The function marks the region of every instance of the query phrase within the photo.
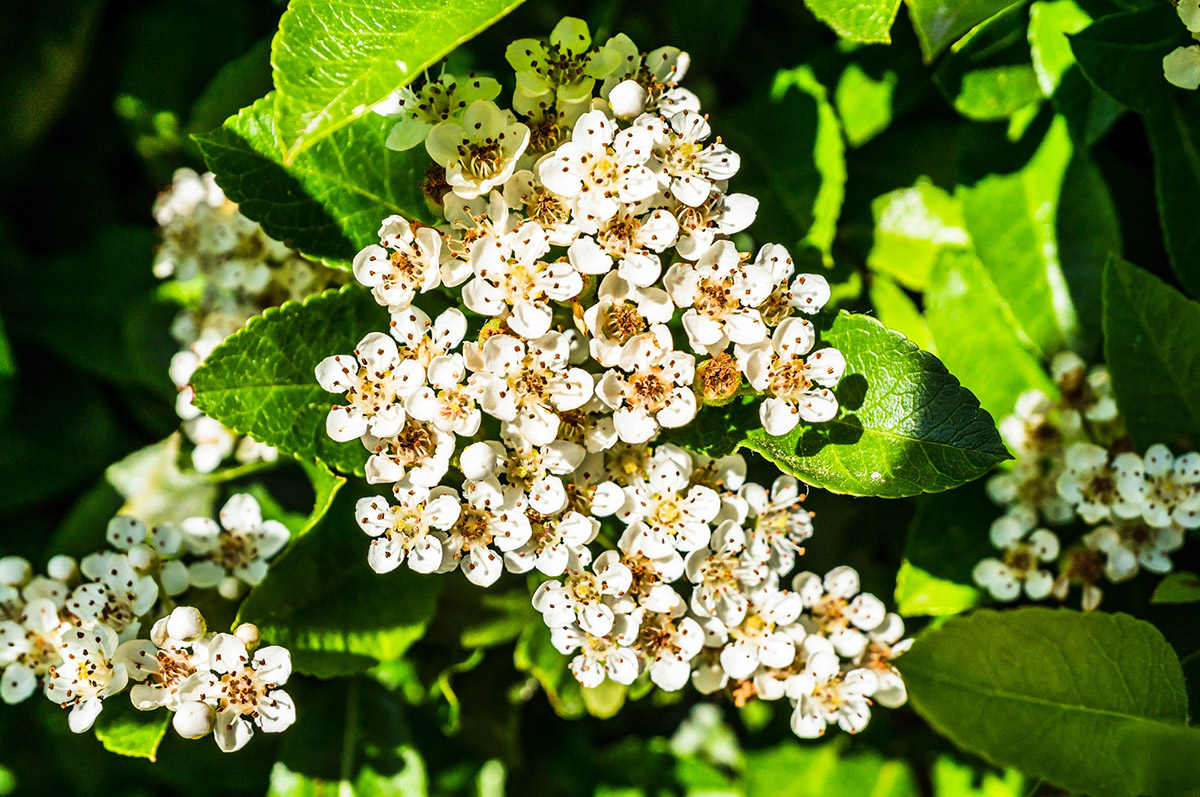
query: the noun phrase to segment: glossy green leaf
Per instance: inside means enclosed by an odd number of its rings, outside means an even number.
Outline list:
[[[156,760],[158,748],[165,735],[172,714],[164,708],[147,711],[141,711],[133,706],[127,695],[119,694],[106,702],[94,726],[94,733],[105,749],[123,756]]]
[[[1060,261],[1079,323],[1078,345],[1074,349],[1089,361],[1097,358],[1102,336],[1102,278],[1104,267],[1110,255],[1119,255],[1123,250],[1120,224],[1112,195],[1099,169],[1087,156],[1077,152],[1065,175],[1060,195],[1056,224],[1056,232]]]
[[[1167,443],[1181,451],[1195,449],[1200,439],[1200,361],[1200,302],[1190,300],[1151,274],[1119,259],[1110,260],[1104,274],[1104,352],[1112,377],[1114,394],[1136,450],[1144,450],[1153,443]]]
[[[1021,328],[1040,352],[1049,355],[1074,343],[1078,335],[1078,320],[1058,255],[1056,231],[1057,205],[1063,178],[1071,158],[1072,148],[1065,121],[1059,118],[1052,124],[1036,154],[1024,168],[1014,174],[990,176],[960,192],[966,226],[979,257]]]
[[[815,17],[828,25],[841,37],[862,43],[891,43],[890,31],[900,4],[900,0],[805,0],[805,4]]]
[[[339,128],[285,165],[276,145],[276,126],[271,95],[247,107],[216,130],[194,138],[219,184],[244,214],[260,223],[268,234],[291,245],[310,256],[346,267],[362,247],[379,241],[377,231],[383,218],[396,213],[411,219],[426,220],[428,215],[419,185],[429,161],[421,148],[399,153],[383,146],[393,121],[371,114]]]
[[[328,512],[341,488],[346,482],[345,478],[332,472],[323,462],[318,460],[313,462],[301,461],[301,465],[308,476],[314,492],[314,504],[312,510],[299,529],[296,536],[306,534],[322,520]]]
[[[906,287],[919,291],[924,290],[930,273],[942,251],[969,248],[970,242],[962,215],[961,203],[924,177],[909,188],[899,189],[879,197],[871,203],[875,222],[874,242],[867,259],[868,267],[887,275]]]
[[[922,635],[897,664],[905,679],[912,707],[958,746],[1000,766],[1011,766],[1067,790],[1098,794],[1180,794],[1200,783],[1200,731],[1187,727],[1187,701],[1182,670],[1173,650],[1154,626],[1128,616],[1029,607],[1002,612],[983,610],[954,619]]]
[[[835,420],[820,424],[801,423],[793,432],[777,438],[766,434],[761,428],[752,428],[743,445],[806,482],[833,492],[883,497],[903,497],[946,490],[977,478],[1008,457],[991,418],[980,408],[974,396],[933,356],[872,318],[841,312],[819,344],[838,348],[846,358],[848,369],[835,391],[841,408]]]
[[[360,443],[335,443],[325,431],[325,419],[331,405],[339,401],[315,382],[315,366],[328,355],[351,352],[366,333],[388,329],[388,316],[365,288],[353,284],[339,291],[329,291],[300,303],[288,303],[251,320],[244,329],[231,336],[210,355],[192,377],[196,406],[229,428],[277,448],[282,454],[321,460],[338,471],[363,475],[367,454]]]
[[[1176,604],[1200,602],[1200,576],[1189,572],[1175,572],[1167,575],[1159,582],[1151,598],[1151,603],[1160,604]]]
[[[905,0],[913,26],[916,32],[926,61],[932,61],[947,48],[976,26],[1008,8],[1018,4],[1021,0],[964,0],[954,3],[947,3],[942,0]]]
[[[975,587],[936,577],[929,572],[904,559],[896,575],[895,601],[897,613],[904,617],[923,616],[943,616],[959,614],[979,603],[981,592]]]
[[[520,4],[521,0],[459,0],[451,4],[442,0],[293,0],[281,20],[272,50],[278,149],[290,164],[302,152],[345,125],[371,112],[371,108],[466,40],[485,29]]]
[[[254,622],[267,642],[286,646],[291,652],[295,671],[324,678],[364,671],[377,664],[399,658],[422,635],[436,608],[437,597],[448,578],[415,573],[403,566],[388,574],[376,574],[367,563],[369,539],[353,521],[355,494],[337,501],[328,519],[295,541],[272,562],[266,578],[245,597],[238,614],[238,622]]]
[[[838,119],[824,88],[807,65],[777,73],[769,100],[746,105],[727,116],[729,145],[743,157],[736,190],[749,192],[761,201],[754,227],[755,234],[786,245],[800,264],[832,266],[832,243],[845,192],[846,170],[843,139]],[[772,133],[772,129],[787,129],[788,135],[782,138]],[[763,127],[762,118],[774,119],[772,127]]]
[[[1020,332],[1020,328],[1008,305],[1001,297],[990,276],[975,257],[966,253],[951,253],[944,256],[933,271],[925,297],[926,321],[937,345],[939,357],[967,388],[972,390],[981,404],[997,421],[1012,411],[1018,396],[1024,391],[1036,388],[1052,396],[1056,391],[1028,340]]]
[[[993,121],[1008,118],[1029,106],[1036,107],[1044,98],[1030,59],[1030,48],[1027,40],[1028,14],[1023,4],[1018,4],[1004,10],[982,23],[957,42],[942,60],[934,75],[934,81],[945,96],[961,114],[976,121]]]
[[[913,300],[895,282],[881,275],[876,275],[871,279],[868,294],[877,317],[885,327],[901,333],[922,349],[937,354],[933,339],[925,319]]]
[[[866,73],[857,63],[850,63],[843,72],[834,91],[834,101],[847,140],[852,147],[861,146],[887,128],[893,117],[893,100],[898,78],[894,71],[886,71],[878,80]]]

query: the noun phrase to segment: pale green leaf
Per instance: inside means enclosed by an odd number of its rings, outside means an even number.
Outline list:
[[[891,122],[893,113],[893,98],[898,79],[894,71],[886,71],[878,81],[868,74],[856,63],[850,63],[842,73],[834,92],[834,102],[848,142],[853,147],[861,146],[887,128]]]
[[[1091,17],[1073,0],[1040,0],[1030,5],[1028,36],[1033,65],[1041,91],[1047,98],[1054,94],[1064,74],[1075,62],[1067,36],[1083,30],[1091,21]]]
[[[913,290],[924,290],[930,273],[942,250],[969,248],[970,242],[962,215],[961,203],[925,178],[921,178],[910,188],[899,189],[876,198],[872,203],[875,226],[874,242],[867,259],[868,266]]]
[[[133,706],[126,694],[119,694],[106,701],[94,727],[95,736],[108,751],[124,756],[156,760],[158,747],[164,737],[172,714],[164,708],[147,711],[141,711]]]
[[[925,319],[913,300],[895,282],[881,275],[876,275],[871,279],[868,294],[876,315],[884,326],[905,335],[911,341],[924,350],[937,354],[932,336]]]
[[[816,18],[824,22],[840,36],[853,41],[867,43],[891,43],[890,30],[893,23],[901,0],[805,0],[805,4]]]
[[[1195,449],[1200,439],[1200,335],[1200,303],[1190,300],[1151,274],[1117,258],[1112,258],[1104,273],[1104,352],[1112,377],[1114,394],[1136,450],[1143,451],[1153,443],[1166,443],[1182,451]]]
[[[1157,628],[1128,616],[1030,607],[1001,612],[981,610],[926,632],[896,664],[905,678],[912,708],[960,747],[1000,766],[1010,766],[1067,790],[1097,794],[1181,794],[1200,783],[1200,731],[1187,727],[1187,699],[1180,662]]]
[[[413,80],[443,56],[511,11],[521,0],[372,0],[292,0],[282,19],[272,47],[278,149],[289,164],[303,151],[347,124],[370,113],[372,108],[397,88]]]
[[[973,607],[979,602],[980,592],[977,588],[934,576],[927,571],[904,559],[896,576],[895,600],[897,613],[904,617],[923,616],[942,616],[959,614]]]
[[[921,793],[911,770],[903,760],[887,760],[878,753],[867,750],[847,752],[849,739],[841,737],[816,745],[801,745],[790,743],[763,750],[747,751],[744,772],[745,797],[856,797],[860,795],[875,797],[915,797]]]
[[[979,406],[977,401],[937,359],[871,317],[841,313],[821,339],[821,344],[838,348],[848,361],[845,374],[835,391],[841,410],[833,421],[817,424],[802,423],[790,434],[773,438],[754,423],[743,445],[810,484],[835,492],[884,497],[903,497],[946,490],[979,477],[1008,457],[991,418]]]
[[[377,243],[381,220],[395,213],[417,221],[429,219],[419,184],[429,162],[421,148],[399,153],[383,146],[393,121],[373,114],[347,124],[306,150],[286,167],[276,146],[272,97],[267,95],[210,133],[194,138],[221,187],[245,215],[259,222],[267,233],[309,255],[335,265],[348,266],[356,253],[368,244]]]

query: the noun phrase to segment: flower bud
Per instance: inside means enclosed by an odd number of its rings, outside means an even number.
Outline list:
[[[742,383],[742,374],[735,359],[730,354],[723,352],[700,365],[697,369],[697,389],[706,404],[720,405],[729,402],[736,394]]]
[[[635,80],[627,79],[613,88],[609,94],[609,101],[613,112],[618,118],[627,119],[635,118],[645,111],[648,100],[648,95],[645,89]]]
[[[241,585],[238,579],[232,576],[226,576],[220,583],[218,587],[218,592],[225,600],[236,600],[239,596],[241,592]]]
[[[203,635],[206,629],[205,620],[198,610],[189,606],[179,606],[174,609],[169,616],[167,626],[168,637],[184,642],[191,642]]]
[[[150,640],[159,648],[166,648],[169,635],[167,630],[168,626],[169,616],[167,617],[162,617],[153,624],[149,636]]]
[[[212,729],[215,717],[213,708],[208,704],[196,701],[183,703],[174,714],[172,722],[174,728],[179,735],[185,738],[192,739],[200,738],[208,734]]]
[[[251,623],[242,623],[235,629],[234,634],[246,647],[248,651],[254,650],[258,645],[260,641],[260,633],[258,627]]]
[[[157,557],[153,549],[144,543],[135,545],[130,548],[127,555],[131,566],[136,570],[142,572],[146,572],[152,568]]]
[[[66,583],[74,580],[78,573],[78,565],[76,560],[72,557],[64,555],[58,555],[51,558],[47,564],[47,573],[50,578]]]
[[[7,556],[0,559],[0,584],[18,586],[25,584],[32,577],[32,569],[30,563],[22,557],[14,556]]]

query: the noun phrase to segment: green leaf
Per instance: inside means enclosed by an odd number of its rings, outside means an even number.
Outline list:
[[[197,407],[227,427],[303,460],[319,459],[337,471],[363,475],[367,453],[360,443],[335,443],[325,431],[325,418],[336,397],[321,388],[314,377],[316,364],[329,355],[352,352],[366,333],[388,329],[388,315],[364,287],[351,285],[337,291],[328,291],[300,303],[290,302],[250,320],[246,326],[218,346],[195,373],[192,380]]]
[[[194,133],[204,134],[220,126],[229,117],[237,114],[241,108],[252,104],[271,90],[270,37],[258,40],[247,52],[225,65],[209,82],[200,96],[192,105],[188,118],[188,129]]]
[[[743,155],[737,190],[747,191],[761,200],[754,228],[756,236],[786,244],[799,264],[832,266],[832,245],[845,192],[846,168],[840,124],[825,89],[808,66],[777,72],[768,102],[751,103],[727,116],[729,146]],[[772,118],[777,128],[789,131],[783,139],[761,124],[763,118]]]
[[[1161,59],[1174,48],[1189,43],[1187,32],[1169,3],[1155,3],[1150,7],[1129,13],[1104,16],[1080,32],[1069,37],[1072,52],[1087,78],[1099,88],[1119,102],[1133,109],[1144,110],[1162,106],[1170,96],[1180,92],[1165,81]]]
[[[1187,700],[1182,670],[1174,652],[1154,626],[1127,616],[1030,607],[1001,612],[982,610],[954,619],[920,636],[913,648],[896,662],[908,686],[911,705],[940,732],[962,748],[1000,766],[1011,766],[1070,791],[1100,794],[1181,794],[1200,783],[1200,732],[1186,726]]]
[[[934,74],[934,81],[942,92],[961,114],[976,121],[991,121],[1005,119],[1030,106],[1036,107],[1044,98],[1029,56],[1027,13],[1023,4],[1011,7],[985,21],[954,45]]]
[[[979,602],[980,593],[977,588],[938,577],[904,559],[896,576],[895,600],[898,612],[902,617],[925,616],[943,616],[959,614],[973,607]]]
[[[779,438],[768,435],[760,428],[751,429],[743,445],[808,483],[834,492],[881,497],[904,497],[949,489],[981,476],[999,462],[1009,458],[990,417],[979,406],[977,401],[945,368],[939,360],[869,316],[841,313],[821,339],[821,344],[838,348],[848,361],[845,375],[835,391],[841,408],[837,419],[821,424],[802,423],[792,432]]]
[[[314,492],[314,503],[312,511],[296,532],[296,536],[301,536],[309,532],[325,517],[332,505],[339,491],[346,482],[346,478],[335,474],[322,462],[318,460],[311,462],[302,460],[300,464],[308,476]]]
[[[1173,89],[1175,94],[1163,110],[1147,115],[1145,122],[1154,156],[1155,189],[1164,238],[1173,271],[1192,296],[1200,298],[1200,231],[1194,221],[1193,200],[1200,192],[1200,98],[1193,94],[1179,96],[1183,90]]]
[[[936,354],[933,339],[925,319],[913,300],[893,281],[881,275],[876,275],[871,280],[868,293],[871,302],[881,323],[888,328],[899,332],[921,348]]]
[[[1156,604],[1173,604],[1194,603],[1200,601],[1200,576],[1189,572],[1177,572],[1166,575],[1159,583],[1155,589],[1150,602]]]
[[[272,48],[278,147],[287,163],[293,162],[301,152],[363,115],[397,88],[409,82],[456,47],[494,23],[520,4],[521,0],[458,0],[452,4],[441,0],[292,0],[280,23]]]
[[[328,519],[294,541],[272,562],[266,578],[247,595],[239,610],[237,622],[255,622],[267,643],[283,645],[291,651],[296,672],[327,678],[364,671],[379,663],[398,659],[422,635],[436,608],[437,597],[449,576],[419,575],[404,567],[387,574],[377,574],[366,564],[369,539],[353,522],[355,496],[343,496],[335,505]]]
[[[590,715],[603,719],[608,719],[616,715],[624,705],[629,687],[615,682],[607,678],[601,685],[593,688],[581,688],[581,694],[585,708]]]
[[[929,275],[942,250],[969,248],[970,242],[962,215],[961,202],[922,177],[910,188],[899,189],[872,200],[872,211],[875,221],[874,243],[867,259],[868,267],[880,273],[885,274],[904,286],[917,291],[925,290]]]
[[[1058,117],[1051,126],[1036,154],[1023,169],[1013,174],[990,176],[960,191],[966,225],[979,257],[1021,328],[1041,353],[1049,355],[1074,343],[1078,335],[1078,320],[1057,253],[1056,224],[1057,205],[1063,177],[1071,158],[1072,148],[1065,121]]]
[[[964,0],[954,3],[947,3],[942,0],[905,0],[915,30],[926,62],[932,61],[948,47],[977,25],[1010,7],[1019,4],[1022,0]]]
[[[1073,0],[1041,0],[1030,5],[1028,37],[1033,65],[1041,91],[1047,97],[1053,96],[1059,85],[1063,75],[1075,62],[1067,36],[1081,31],[1091,23],[1091,17]]]
[[[514,651],[514,663],[517,669],[530,674],[542,688],[551,706],[560,717],[575,718],[582,716],[586,710],[581,686],[568,668],[570,658],[560,653],[552,646],[550,631],[543,623],[531,622],[526,627],[517,642]]]
[[[134,707],[125,694],[120,694],[106,701],[94,727],[95,736],[108,751],[124,756],[148,759],[155,762],[159,745],[164,737],[172,714],[164,709],[142,711]]]
[[[17,371],[17,365],[7,336],[4,330],[2,319],[0,319],[0,379],[10,379],[16,375]]]
[[[847,754],[848,739],[840,737],[819,745],[807,746],[790,743],[763,750],[746,751],[744,773],[745,797],[774,797],[781,794],[790,797],[850,797],[854,795],[870,795],[874,797],[915,797],[921,792],[907,763],[902,760],[888,760],[876,752],[865,750]]]
[[[982,407],[998,420],[1012,412],[1018,396],[1024,391],[1035,388],[1054,396],[1056,391],[1029,342],[1020,333],[1020,329],[1008,306],[1001,297],[990,276],[975,257],[967,253],[947,253],[933,271],[925,297],[926,319],[942,361],[978,399]]]
[[[861,146],[888,127],[893,117],[893,98],[898,80],[897,74],[892,71],[884,72],[881,78],[877,80],[870,76],[857,63],[850,63],[840,77],[834,93],[834,102],[848,142],[853,147]]]
[[[1060,261],[1079,320],[1079,344],[1075,349],[1087,360],[1095,359],[1100,347],[1102,332],[1102,277],[1105,264],[1111,254],[1119,255],[1123,249],[1120,224],[1110,191],[1096,165],[1084,155],[1077,153],[1067,171],[1062,186],[1056,226]]]
[[[841,37],[862,43],[891,43],[890,31],[901,0],[805,0],[805,4],[815,17],[828,25]]]
[[[410,219],[427,220],[428,216],[419,185],[429,161],[421,148],[401,153],[385,148],[384,142],[394,121],[372,114],[347,124],[298,156],[286,167],[276,145],[276,128],[271,95],[251,104],[211,133],[194,138],[221,187],[245,215],[259,222],[269,235],[330,264],[348,267],[355,254],[369,243],[378,243],[377,231],[383,218],[396,213]]]
[[[934,794],[938,797],[1024,797],[1027,792],[1023,778],[1019,772],[1010,769],[1003,773],[1003,777],[991,771],[980,772],[980,768],[959,762],[949,756],[939,756],[933,765],[931,776],[934,786]]]
[[[1190,300],[1151,274],[1117,258],[1112,258],[1104,273],[1104,352],[1112,377],[1114,394],[1136,450],[1143,451],[1153,443],[1166,443],[1182,451],[1196,448],[1200,440],[1200,364],[1200,303]]]

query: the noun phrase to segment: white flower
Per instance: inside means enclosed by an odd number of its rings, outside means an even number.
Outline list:
[[[8,705],[22,702],[34,692],[40,679],[44,678],[52,667],[61,666],[60,652],[62,624],[53,601],[43,598],[28,601],[17,620],[0,620],[0,665],[3,669],[0,679],[0,696]]]
[[[747,503],[752,524],[747,542],[748,551],[754,559],[766,561],[770,568],[781,575],[793,570],[797,554],[803,553],[802,543],[813,534],[811,514],[801,508],[800,502],[803,498],[798,481],[793,476],[783,475],[776,478],[769,494],[759,483],[747,482],[738,493]]]
[[[1177,458],[1172,455],[1168,447],[1161,443],[1148,447],[1143,461],[1132,454],[1120,454],[1114,462],[1114,468],[1118,467],[1118,461],[1127,457],[1132,466],[1121,469],[1118,486],[1121,496],[1134,506],[1141,505],[1141,515],[1148,524],[1157,528],[1167,528],[1174,523],[1188,529],[1200,528],[1200,453],[1190,452]],[[1145,482],[1139,486],[1139,474]]]
[[[791,720],[792,731],[801,738],[817,738],[823,735],[828,724],[837,723],[845,732],[856,733],[865,728],[870,718],[870,698],[878,687],[877,677],[872,671],[860,668],[841,674],[837,655],[831,651],[819,650],[809,655],[804,671],[788,686],[797,702]]]
[[[585,457],[585,448],[575,443],[559,440],[543,446],[533,446],[518,435],[502,434],[504,445],[494,441],[477,442],[467,447],[460,456],[459,468],[470,481],[479,481],[503,475],[507,484],[527,492],[530,508],[543,515],[555,514],[567,507],[569,496],[561,477],[576,470]]]
[[[797,592],[781,591],[769,584],[750,593],[750,609],[738,625],[729,627],[728,632],[732,640],[722,650],[719,657],[721,665],[732,680],[749,679],[760,666],[782,668],[791,664],[796,656],[794,631],[782,630],[796,621],[805,607],[802,597]]]
[[[714,355],[724,351],[731,340],[741,346],[750,347],[765,343],[769,332],[757,308],[770,296],[773,284],[770,271],[761,265],[742,265],[736,248],[731,241],[719,241],[693,265],[681,263],[673,265],[664,277],[664,283],[675,305],[686,309],[681,319],[693,350]]]
[[[494,478],[476,482],[468,482],[463,489],[466,502],[462,504],[457,522],[447,530],[447,539],[442,542],[443,554],[441,572],[459,568],[471,583],[485,587],[490,586],[499,578],[504,568],[501,554],[519,549],[528,542],[533,531],[526,513],[527,503],[524,493],[519,488],[503,487]]]
[[[296,718],[295,706],[289,694],[281,689],[291,674],[291,659],[288,650],[278,646],[261,647],[251,656],[242,640],[231,634],[217,634],[207,644],[208,664],[212,674],[188,680],[178,695],[182,703],[198,702],[210,705],[215,711],[214,735],[218,746],[223,752],[233,752],[242,748],[253,736],[255,726],[267,733],[281,732],[294,723]]]
[[[58,654],[64,663],[60,666],[50,667],[45,681],[44,692],[47,698],[63,707],[72,706],[68,721],[70,729],[77,734],[90,729],[102,709],[102,700],[123,690],[127,684],[128,676],[124,665],[113,660],[118,643],[117,633],[106,625],[97,624],[89,628],[75,628],[63,632]]]
[[[1165,78],[1169,83],[1180,88],[1194,90],[1200,87],[1200,46],[1192,45],[1177,47],[1162,59],[1162,64]],[[1186,1],[1179,4],[1180,9],[1190,4]]]
[[[659,169],[658,176],[660,186],[685,205],[696,207],[707,201],[719,182],[726,181],[735,175],[740,165],[740,157],[719,141],[707,145],[703,143],[711,134],[711,128],[704,116],[695,111],[684,110],[671,116],[668,125],[655,116],[647,115],[638,119],[636,124],[649,130],[654,144],[654,156]]]
[[[793,588],[801,597],[808,614],[803,621],[811,624],[811,629],[828,639],[837,654],[846,658],[854,658],[860,655],[868,644],[867,632],[874,630],[885,620],[886,610],[882,602],[871,593],[859,593],[860,583],[857,571],[847,566],[840,566],[831,570],[822,578],[811,572],[802,572],[793,578]]]
[[[443,71],[436,79],[428,80],[415,89],[410,85],[398,89],[372,109],[375,113],[398,120],[386,139],[385,145],[392,150],[405,151],[423,143],[434,125],[447,120],[460,118],[466,107],[476,100],[493,100],[500,94],[501,86],[495,79],[470,75],[460,78]]]
[[[429,573],[437,571],[443,563],[443,533],[458,520],[461,509],[457,493],[450,488],[396,485],[394,492],[399,504],[390,506],[383,496],[365,497],[356,503],[356,518],[359,525],[372,539],[367,560],[376,573],[390,572],[406,561],[414,572]]]
[[[704,631],[692,617],[682,616],[682,604],[677,612],[650,612],[639,608],[639,634],[636,646],[647,665],[651,681],[665,691],[678,691],[687,684],[692,670],[691,661],[702,651],[704,640]]]
[[[582,232],[587,234],[574,239],[568,250],[568,258],[575,269],[584,274],[601,275],[609,273],[613,267],[614,261],[618,263],[618,272],[622,278],[641,287],[653,285],[661,274],[661,262],[658,255],[675,243],[679,227],[677,219],[667,210],[657,209],[644,213],[641,208],[622,204],[612,217],[602,220],[587,218],[580,221]]]
[[[524,573],[536,568],[542,574],[554,578],[562,575],[570,569],[580,569],[590,563],[591,553],[587,547],[596,537],[600,529],[600,521],[575,511],[568,511],[546,515],[531,509],[526,513],[531,525],[531,537],[525,545],[504,555],[505,566],[510,572]]]
[[[450,460],[454,452],[456,436],[443,430],[436,425],[410,419],[396,435],[384,438],[378,438],[370,434],[364,435],[362,442],[365,448],[371,452],[365,467],[366,480],[370,483],[394,483],[406,480],[412,484],[430,487],[436,486],[449,469]]]
[[[880,626],[867,634],[870,642],[867,648],[855,662],[856,666],[871,670],[877,678],[877,688],[872,696],[873,701],[888,708],[897,708],[907,702],[907,692],[905,682],[892,662],[910,648],[913,642],[912,638],[904,638],[905,628],[902,618],[897,614],[889,612]]]
[[[609,558],[595,562],[599,569],[591,572],[581,568],[569,572],[562,582],[552,580],[543,582],[534,593],[532,602],[550,628],[562,628],[576,624],[587,633],[596,636],[604,636],[613,629],[616,615],[608,598],[619,598],[626,594],[632,583],[632,575],[626,566]]]
[[[512,41],[506,51],[506,59],[516,72],[516,89],[513,99],[513,108],[521,114],[531,114],[542,108],[550,108],[571,121],[588,108],[596,80],[611,70],[617,61],[617,55],[605,49],[591,50],[591,38],[586,21],[572,17],[563,17],[553,29],[546,43],[532,37]]]
[[[750,604],[748,596],[749,588],[762,582],[766,575],[766,567],[745,554],[745,538],[743,529],[733,520],[725,520],[714,532],[708,546],[691,552],[686,559],[686,573],[693,586],[691,608],[697,615],[715,617],[727,626],[736,626],[744,619]]]
[[[463,383],[466,373],[465,362],[461,354],[449,354],[434,358],[428,366],[427,375],[428,386],[421,387],[406,396],[405,407],[408,415],[417,420],[429,423],[441,430],[461,437],[472,437],[478,432],[481,420],[481,414],[476,402],[473,390]]]
[[[1133,577],[1142,567],[1151,573],[1162,574],[1170,572],[1173,567],[1169,554],[1180,549],[1184,543],[1184,530],[1176,526],[1154,527],[1139,519],[1101,526],[1083,536],[1083,543],[1105,554],[1105,575],[1116,584]]]
[[[198,634],[186,641],[171,636],[167,630],[171,618],[186,607],[178,607],[171,615],[156,622],[150,638],[130,640],[117,647],[115,659],[124,665],[130,678],[136,682],[130,690],[131,703],[140,710],[149,710],[164,706],[173,711],[181,706],[180,692],[197,673],[208,673],[208,649]]]
[[[451,353],[460,346],[467,331],[467,320],[462,311],[455,307],[448,308],[432,320],[420,307],[412,306],[400,312],[391,314],[390,333],[400,346],[399,353],[402,359],[416,361],[426,369],[434,359]]]
[[[523,169],[517,171],[504,186],[503,197],[508,206],[522,211],[528,220],[535,223],[545,231],[552,246],[568,247],[579,233],[579,227],[571,219],[571,207],[569,203],[543,185],[532,170]],[[500,230],[501,234],[509,230]]]
[[[462,301],[470,310],[485,316],[497,316],[510,310],[505,322],[513,331],[525,338],[538,338],[550,330],[554,313],[548,301],[566,302],[577,296],[583,288],[582,277],[566,262],[545,263],[540,260],[550,249],[549,235],[535,222],[525,222],[513,231],[498,238],[484,237],[472,247],[470,261],[474,276],[462,289]]]
[[[812,324],[804,319],[794,317],[783,320],[774,332],[769,345],[765,342],[753,347],[734,347],[738,362],[753,387],[768,394],[760,406],[760,418],[766,433],[777,436],[787,434],[802,420],[810,422],[823,422],[831,419],[837,414],[837,400],[830,388],[839,382],[845,370],[845,359],[837,349],[827,348],[810,353],[816,340]]]
[[[602,684],[606,677],[617,683],[628,685],[636,679],[640,669],[637,654],[631,646],[638,640],[638,630],[636,620],[628,615],[618,615],[612,629],[606,635],[596,636],[588,633],[577,625],[552,629],[551,636],[554,647],[566,656],[577,650],[581,651],[571,660],[568,666],[580,684],[587,688],[593,688]]]
[[[441,281],[440,261],[442,249],[442,237],[440,232],[428,226],[417,226],[399,216],[390,216],[384,220],[379,230],[380,245],[368,245],[355,256],[352,266],[355,278],[362,284],[370,288],[377,302],[395,312],[407,308],[417,293],[424,293],[437,287]]]
[[[290,537],[290,531],[281,523],[274,520],[264,520],[258,502],[250,494],[236,494],[228,500],[219,513],[220,525],[208,516],[185,519],[180,525],[185,545],[191,553],[205,556],[204,560],[190,565],[188,569],[189,582],[194,586],[204,588],[219,586],[226,577],[231,576],[251,586],[259,584],[267,572],[267,561],[282,549]]]
[[[669,339],[660,341],[654,335],[644,334],[632,337],[623,346],[617,368],[608,370],[596,384],[596,393],[605,404],[614,410],[613,419],[617,433],[622,441],[633,444],[646,442],[657,434],[660,427],[677,428],[694,420],[697,409],[696,398],[690,387],[695,375],[695,359],[692,355],[669,348]]]
[[[1128,489],[1122,491],[1117,488],[1119,484],[1132,485],[1139,481],[1142,464],[1141,459],[1129,451],[1110,458],[1108,450],[1095,444],[1082,442],[1071,445],[1065,452],[1066,468],[1056,481],[1057,490],[1062,498],[1075,506],[1076,511],[1088,524],[1094,524],[1111,517],[1132,518],[1142,513],[1143,499]]]
[[[430,131],[425,143],[430,157],[441,166],[446,168],[446,182],[457,196],[468,199],[487,194],[491,189],[501,187],[512,176],[518,160],[527,146],[530,134],[528,127],[514,120],[509,112],[502,111],[490,100],[478,99],[468,106],[460,121],[451,119],[438,124]]]
[[[195,445],[191,457],[193,468],[200,473],[210,473],[217,469],[224,460],[233,453],[236,445],[236,435],[221,424],[208,416],[201,415],[183,422],[182,427],[185,434]]]
[[[425,370],[417,360],[401,358],[396,341],[385,333],[372,332],[360,341],[353,355],[336,355],[323,359],[315,369],[316,379],[323,389],[334,394],[345,393],[350,404],[332,406],[326,420],[326,433],[337,442],[345,442],[361,438],[368,433],[377,437],[387,437],[397,434],[405,424],[404,399],[425,384]]]
[[[596,557],[593,569],[599,573],[619,562],[631,574],[631,583],[623,596],[610,598],[609,603],[617,615],[634,613],[640,608],[650,612],[663,613],[678,613],[686,608],[686,603],[671,585],[683,576],[685,568],[684,561],[678,552],[673,550],[661,556],[652,558],[633,548],[634,538],[627,530],[618,543],[618,550],[606,550]]]
[[[80,564],[81,573],[90,581],[75,588],[66,603],[66,608],[84,623],[103,623],[117,633],[127,637],[135,635],[140,624],[138,618],[147,613],[158,599],[158,586],[151,575],[139,576],[130,564],[127,555],[111,552],[103,552],[86,557]]]
[[[683,110],[698,111],[701,105],[695,95],[676,84],[685,77],[690,61],[688,54],[673,47],[662,47],[647,53],[642,52],[629,37],[622,33],[609,39],[605,47],[616,54],[616,63],[605,78],[600,92],[601,96],[610,98],[619,85],[627,81],[634,81],[642,90],[646,98],[640,103],[636,113],[617,114],[624,118],[630,118],[644,112],[657,112],[669,115]]]
[[[638,288],[614,272],[610,272],[602,279],[597,295],[597,303],[584,312],[584,322],[591,335],[589,342],[591,357],[601,365],[609,369],[618,365],[624,344],[637,335],[649,333],[660,341],[671,340],[666,325],[671,319],[674,308],[667,293],[659,288]]]
[[[551,156],[540,162],[538,172],[543,184],[552,191],[572,201],[577,220],[597,225],[619,213],[621,203],[630,204],[650,198],[658,189],[654,173],[645,165],[652,155],[653,142],[649,132],[643,128],[620,129],[600,111],[591,111],[580,116],[574,126],[571,140],[559,146]]]
[[[568,366],[568,339],[561,333],[549,332],[535,340],[525,341],[501,333],[488,338],[482,348],[482,370],[473,376],[482,409],[493,417],[512,423],[519,435],[533,445],[545,445],[555,440],[560,422],[557,412],[580,408],[592,395],[593,379],[586,371]]]
[[[1050,595],[1054,580],[1050,572],[1039,567],[1041,563],[1052,562],[1057,558],[1060,548],[1057,536],[1046,529],[1031,530],[1036,522],[1036,514],[1017,508],[993,522],[990,531],[991,543],[1004,552],[1001,559],[987,558],[977,564],[973,572],[973,579],[999,601],[1013,601],[1020,595],[1022,588],[1031,600],[1041,600]]]
[[[690,464],[685,470],[679,463],[667,458],[663,458],[654,463],[646,479],[640,479],[626,489],[626,502],[618,516],[629,525],[630,549],[639,551],[652,558],[667,556],[674,551],[686,552],[698,550],[708,544],[711,534],[709,524],[720,510],[720,498],[714,490],[705,486],[689,484]]]
[[[715,192],[700,206],[693,207],[673,199],[667,203],[679,225],[679,236],[676,243],[676,253],[687,260],[695,261],[709,250],[718,236],[731,236],[748,228],[756,217],[759,204],[757,198],[744,194],[724,194]]]

